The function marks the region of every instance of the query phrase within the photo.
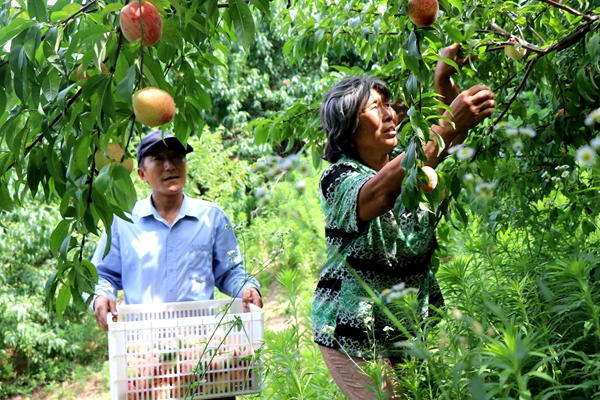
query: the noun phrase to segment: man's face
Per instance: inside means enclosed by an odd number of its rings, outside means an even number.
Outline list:
[[[146,156],[142,160],[144,168],[138,168],[138,174],[140,178],[151,186],[153,193],[169,195],[181,193],[186,181],[187,162],[184,153],[166,148],[159,152]]]

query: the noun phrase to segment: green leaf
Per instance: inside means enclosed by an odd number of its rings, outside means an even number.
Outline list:
[[[56,310],[59,320],[62,320],[63,314],[71,298],[71,294],[69,285],[63,284],[59,291],[56,301]]]
[[[586,47],[588,52],[591,57],[596,57],[598,54],[598,48],[600,40],[600,34],[596,34],[591,37],[590,38],[586,44]]]
[[[9,60],[9,65],[14,74],[18,77],[22,79],[25,74],[25,69],[27,65],[27,60],[24,47],[20,45],[15,45],[17,46],[12,46],[10,53]]]
[[[251,5],[252,4],[265,15],[270,16],[270,2],[267,0],[250,0]]]
[[[10,41],[20,33],[27,29],[31,26],[35,24],[35,22],[31,20],[19,18],[15,18],[9,25],[1,29],[0,42],[0,47],[4,47],[5,44]]]
[[[42,162],[43,154],[39,148],[34,148],[30,153],[28,158],[27,175],[27,181],[29,188],[34,198],[38,188],[41,180],[44,175],[45,168],[42,168]]]
[[[120,98],[125,101],[128,106],[131,106],[132,102],[132,95],[135,82],[136,78],[136,72],[137,70],[135,64],[132,64],[128,69],[125,74],[124,78],[117,84],[117,93]]]
[[[461,13],[463,12],[462,1],[460,0],[448,0],[450,3],[451,4],[458,9],[459,13]]]
[[[65,220],[61,220],[53,231],[50,238],[50,247],[51,251],[55,257],[58,257],[60,247],[66,237],[69,233],[70,229],[70,224]]]
[[[13,204],[12,199],[8,190],[8,188],[5,182],[3,182],[5,181],[0,179],[0,208],[5,210],[8,211],[12,211],[13,207]]]
[[[151,86],[153,86],[169,91],[165,79],[164,75],[164,71],[161,65],[154,58],[150,57],[145,57],[143,69],[144,69],[144,77],[147,78]]]
[[[42,24],[35,24],[29,28],[26,34],[23,44],[24,50],[25,48],[25,53],[30,61],[35,61],[35,54],[40,45],[41,41],[41,32]]]
[[[47,17],[46,2],[43,0],[27,0],[27,10],[29,15],[32,19],[36,19],[40,22],[47,22]]]
[[[137,194],[130,175],[122,165],[118,163],[113,163],[110,168],[110,175],[109,186],[116,202],[123,210],[129,213],[131,212],[137,200]]]
[[[52,102],[57,96],[59,92],[61,79],[59,73],[55,68],[51,68],[49,72],[45,77],[42,83],[42,89],[44,96],[48,102]]]
[[[0,87],[0,115],[1,115],[6,111],[7,101],[7,97],[5,89],[2,87]]]
[[[485,400],[485,391],[483,379],[479,376],[475,375],[470,378],[469,386],[470,392],[473,398],[473,400]]]
[[[249,51],[251,43],[253,39],[255,31],[255,27],[252,14],[247,4],[242,0],[229,0],[229,13],[231,17],[236,35],[240,44],[248,51]]]
[[[585,70],[585,68],[580,68],[577,74],[577,86],[579,90],[580,95],[590,102],[594,102],[588,93],[589,90],[593,89],[589,83]]]
[[[94,24],[87,28],[79,30],[72,37],[69,46],[65,55],[67,58],[71,56],[71,54],[75,53],[82,47],[80,42],[85,41],[91,43],[96,39],[105,34],[110,32],[107,27],[98,24]]]
[[[182,51],[183,49],[183,40],[180,27],[171,19],[166,19],[163,24],[163,33],[161,39],[165,41],[169,45],[176,48],[177,50]]]
[[[88,135],[84,135],[80,142],[78,143],[77,148],[75,154],[75,162],[77,167],[83,174],[87,174],[89,166],[89,161],[88,163],[90,151],[91,146],[92,136]]]
[[[446,23],[443,28],[448,35],[452,40],[453,42],[458,43],[463,43],[464,41],[464,37],[462,33],[457,29],[454,27],[452,23]]]

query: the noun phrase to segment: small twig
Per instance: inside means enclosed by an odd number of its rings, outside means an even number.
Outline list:
[[[585,20],[589,22],[593,20],[594,17],[590,17],[590,16],[582,13],[574,9],[559,3],[559,1],[557,0],[556,1],[550,0],[539,0],[539,1],[547,4],[554,7],[559,8],[574,15],[581,17]]]
[[[499,86],[493,89],[492,92],[496,92],[506,85],[516,77],[517,73],[515,73],[511,76],[504,82]]]
[[[91,2],[83,6],[78,10],[69,16],[59,22],[57,25],[64,25],[72,19],[74,18],[81,13],[85,12],[86,10],[97,3],[97,0],[92,0]]]
[[[522,37],[518,38],[506,31],[499,26],[493,22],[489,22],[493,32],[500,36],[506,37],[507,39],[516,38],[520,41],[522,47],[536,53],[542,53],[543,51],[538,47],[534,45],[529,43]],[[516,43],[510,42],[502,42],[500,43],[496,42],[492,42],[492,44],[497,45],[513,45]]]

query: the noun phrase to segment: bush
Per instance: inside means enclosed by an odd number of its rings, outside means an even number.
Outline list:
[[[86,313],[79,313],[73,308],[68,308],[62,321],[57,320],[55,313],[47,311],[44,289],[46,280],[56,268],[47,244],[47,235],[58,220],[55,211],[50,207],[40,207],[28,202],[24,207],[3,215],[3,228],[0,232],[0,383],[0,398],[17,393],[30,393],[36,386],[55,380],[64,380],[70,377],[74,365],[95,363],[107,359],[106,336],[97,326],[93,317]]]

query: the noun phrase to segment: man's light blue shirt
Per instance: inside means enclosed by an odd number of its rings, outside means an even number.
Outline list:
[[[214,285],[222,292],[233,297],[241,297],[242,291],[249,288],[259,288],[258,282],[246,273],[237,239],[225,212],[217,204],[184,196],[183,204],[171,227],[153,206],[150,197],[137,202],[130,216],[133,224],[116,217],[112,225],[110,252],[103,259],[107,239],[106,232],[102,235],[92,259],[98,270],[100,280],[95,289],[97,295],[103,295],[115,299],[118,290],[123,290],[126,304],[133,304],[191,301],[214,299]]]

